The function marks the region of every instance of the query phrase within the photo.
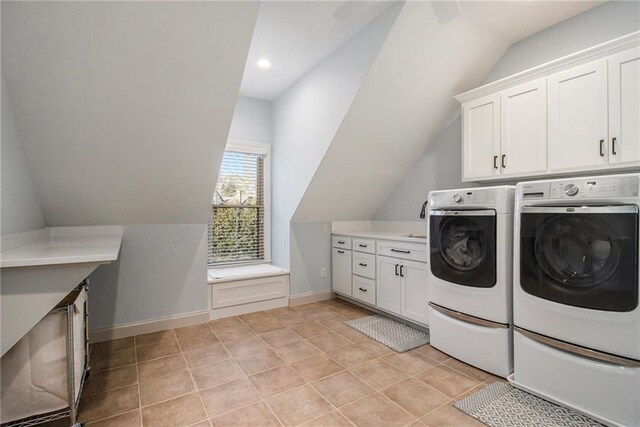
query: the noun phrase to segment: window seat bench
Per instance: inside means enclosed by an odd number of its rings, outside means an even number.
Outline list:
[[[210,289],[210,320],[287,306],[289,305],[289,271],[283,268],[268,264],[257,264],[230,267],[208,268],[208,282]]]

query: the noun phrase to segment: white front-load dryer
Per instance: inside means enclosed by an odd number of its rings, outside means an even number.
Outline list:
[[[429,317],[431,345],[469,364],[502,377],[507,377],[512,371],[512,241],[514,186],[497,186],[433,192],[429,193],[429,218],[428,237],[430,252],[429,293]]]
[[[639,251],[640,173],[597,177],[569,178],[519,183],[516,188],[516,220],[514,226],[514,372],[512,382],[522,388],[587,414],[609,425],[622,426],[640,426],[640,362]]]

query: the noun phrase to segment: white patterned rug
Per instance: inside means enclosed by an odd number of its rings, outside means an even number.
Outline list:
[[[383,316],[377,315],[373,315],[354,320],[344,321],[346,325],[351,327],[398,352],[405,352],[412,349],[429,343],[429,333],[415,329],[404,324]]]
[[[482,390],[457,402],[453,406],[485,424],[492,427],[602,427],[602,425],[589,417],[547,401],[511,386],[507,383],[501,382],[494,382]]]

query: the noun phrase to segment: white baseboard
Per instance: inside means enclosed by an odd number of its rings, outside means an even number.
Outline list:
[[[180,327],[193,325],[209,321],[209,312],[205,310],[196,312],[145,321],[118,325],[113,327],[94,330],[90,330],[90,342],[97,342],[155,332]]]
[[[213,320],[233,316],[277,308],[286,307],[290,304],[287,297],[282,297],[273,299],[226,307],[217,308],[209,311],[209,320]]]
[[[316,302],[327,300],[335,298],[335,296],[331,290],[322,290],[324,291],[311,292],[295,295],[289,297],[289,306],[296,306]]]

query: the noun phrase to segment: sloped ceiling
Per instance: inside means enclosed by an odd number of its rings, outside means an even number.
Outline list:
[[[2,1],[2,67],[18,128],[47,224],[54,225],[206,223],[217,172],[226,140],[259,6],[257,2],[8,2]]]
[[[514,41],[591,7],[598,3],[577,2],[571,7],[549,8],[551,2],[540,2],[546,13],[532,14],[532,5],[539,2],[511,2],[509,8],[509,25],[489,25],[494,21],[485,18],[500,10],[504,2],[461,2],[461,12],[445,10],[453,3],[438,2],[407,2],[404,7],[335,136],[293,216],[293,222],[370,219],[408,171],[421,157],[428,145],[457,114],[459,105],[452,96],[478,85]],[[513,22],[526,22],[524,31]]]

